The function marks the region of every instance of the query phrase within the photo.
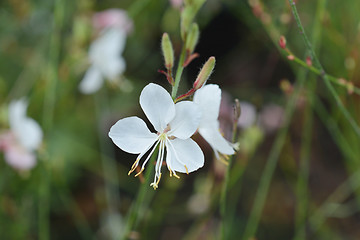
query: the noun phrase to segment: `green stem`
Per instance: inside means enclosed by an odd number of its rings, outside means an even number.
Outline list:
[[[335,100],[339,108],[358,136],[359,138],[360,136],[360,129],[356,122],[351,116],[344,106],[339,96],[333,86],[331,85],[330,80],[328,76],[323,68],[314,51],[302,25],[295,4],[296,3],[292,0],[288,0],[290,4],[292,11],[294,17],[298,26],[300,32],[303,38],[305,44],[307,48],[316,67],[320,70],[321,74],[326,86]]]
[[[225,221],[227,214],[226,215],[227,207],[226,209],[227,203],[227,194],[229,186],[230,178],[230,171],[232,167],[232,164],[236,155],[236,153],[233,154],[229,159],[225,175],[225,177],[220,197],[220,212],[222,221],[220,226],[221,230],[221,239],[226,239],[226,230],[225,232],[226,223]],[[233,132],[232,141],[234,144],[237,134],[237,122],[234,122],[233,127]]]
[[[151,190],[149,186],[151,181],[151,176],[153,176],[154,172],[153,164],[156,158],[158,150],[154,152],[154,153],[147,164],[148,166],[145,173],[145,181],[141,186],[135,201],[132,205],[127,216],[127,219],[124,231],[124,235],[122,237],[124,240],[129,238],[129,234],[133,231],[137,224],[139,218],[140,212],[141,214],[144,210],[145,201],[145,197],[148,191]]]
[[[60,34],[63,21],[64,5],[62,0],[56,0],[54,6],[54,19],[49,47],[49,65],[46,74],[47,84],[46,86],[47,90],[44,97],[43,122],[43,128],[45,133],[52,131],[56,98],[56,86],[58,79],[58,69],[60,49]],[[38,193],[39,200],[38,201],[38,209],[39,221],[38,230],[39,234],[38,238],[41,240],[45,240],[50,239],[50,223],[49,219],[50,205],[50,189],[51,177],[49,171],[48,160],[47,158],[42,161],[41,169],[42,175]]]
[[[317,75],[321,77],[323,76],[323,72],[315,67],[314,66],[310,66],[304,61],[297,57],[293,55],[294,57],[293,61],[297,63],[303,67],[309,70]],[[346,84],[343,83],[339,81],[339,79],[328,74],[325,74],[329,81],[332,82],[332,83],[342,87],[347,87]],[[360,95],[360,88],[353,86],[353,90],[356,94]]]
[[[307,218],[308,204],[308,182],[309,170],[310,152],[312,139],[313,121],[313,112],[311,106],[313,93],[316,87],[316,82],[311,80],[308,84],[308,88],[309,94],[307,99],[307,103],[304,114],[304,119],[302,139],[302,143],[300,153],[299,171],[296,186],[296,195],[297,203],[295,213],[295,227],[299,232],[302,225],[304,225]],[[305,231],[302,231],[298,240],[305,239]],[[304,78],[306,77],[304,73]]]
[[[286,106],[285,113],[285,121],[283,126],[280,130],[276,137],[275,142],[267,159],[265,168],[262,175],[255,197],[254,204],[251,211],[245,230],[243,237],[244,240],[247,240],[255,235],[264,206],[266,198],[269,188],[272,177],[280,154],[283,147],[292,116],[294,112],[295,106],[297,100],[300,95],[300,91],[303,87],[306,78],[300,79],[298,83],[295,87],[294,95],[292,94]]]
[[[302,143],[300,153],[299,174],[296,186],[297,203],[295,215],[295,228],[298,233],[298,237],[297,240],[306,240],[306,232],[304,228],[302,228],[306,223],[308,215],[308,196],[309,198],[308,189],[309,166],[313,124],[313,111],[312,107],[314,99],[314,94],[316,87],[316,82],[312,76],[312,80],[307,82],[307,87],[308,93],[307,102],[304,114],[304,121],[302,139]],[[312,34],[312,40],[316,49],[318,49],[320,41],[321,33],[321,23],[324,16],[325,8],[327,0],[322,0],[318,1],[316,13],[315,18],[315,23],[313,27]],[[304,73],[303,77],[306,77]]]
[[[184,46],[181,52],[176,73],[174,86],[173,86],[171,95],[173,99],[175,99],[177,94],[178,89],[182,74],[184,69],[183,65],[185,60],[186,53],[186,49],[185,46]]]

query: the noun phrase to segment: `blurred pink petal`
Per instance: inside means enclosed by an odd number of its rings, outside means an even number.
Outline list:
[[[126,33],[130,33],[133,29],[133,23],[132,21],[125,10],[117,9],[111,9],[96,13],[93,17],[93,25],[95,29],[100,30],[107,28],[118,28],[126,31]]]
[[[35,154],[31,152],[26,150],[26,149],[19,145],[10,145],[5,151],[5,161],[11,166],[19,170],[28,170],[32,168],[36,165],[36,158]]]
[[[264,129],[266,132],[270,133],[276,130],[282,126],[284,121],[284,110],[282,107],[275,104],[267,104],[261,111],[259,115],[259,123],[260,127]]]
[[[247,128],[251,126],[255,123],[256,119],[256,115],[257,115],[255,106],[252,104],[248,102],[241,101],[240,103],[241,113],[240,117],[238,121],[238,125],[243,128]]]
[[[21,100],[12,101],[9,106],[9,118],[10,130],[0,134],[0,150],[4,152],[4,157],[6,162],[11,166],[19,170],[28,170],[32,168],[36,165],[36,156],[34,152],[37,148],[38,149],[42,141],[43,133],[38,123],[34,120],[26,116],[26,112],[28,103],[25,99],[19,99]]]
[[[172,7],[177,8],[179,8],[180,9],[183,3],[183,0],[170,0],[170,2],[172,6]]]

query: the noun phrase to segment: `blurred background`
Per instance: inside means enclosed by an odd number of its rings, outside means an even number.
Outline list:
[[[200,30],[200,39],[195,52],[200,54],[184,71],[179,94],[185,93],[192,85],[201,67],[210,56],[216,56],[215,70],[208,82],[218,84],[222,89],[222,101],[219,118],[224,136],[230,140],[233,133],[233,107],[235,98],[240,100],[241,116],[236,123],[236,142],[240,143],[239,151],[233,156],[228,176],[225,217],[220,211],[221,197],[228,166],[214,158],[212,149],[197,133],[194,137],[206,155],[204,167],[189,175],[182,174],[180,180],[164,174],[157,191],[149,187],[143,188],[144,199],[134,212],[137,216],[128,239],[360,239],[360,233],[360,136],[353,123],[359,126],[360,100],[357,89],[360,73],[358,66],[360,41],[359,1],[295,1],[308,38],[323,67],[332,80],[336,95],[330,91],[316,65],[312,62],[292,14],[289,2],[285,0],[262,1],[206,0],[195,18]],[[171,90],[166,78],[157,70],[164,70],[160,44],[162,33],[167,32],[171,38],[177,59],[181,50],[180,21],[181,1],[113,0],[2,0],[0,4],[0,135],[11,129],[8,109],[11,101],[24,98],[28,101],[27,116],[38,122],[43,132],[42,144],[36,151],[36,164],[30,169],[13,168],[5,159],[6,149],[0,142],[0,239],[118,239],[126,230],[129,213],[145,180],[143,174],[136,178],[127,175],[136,156],[119,150],[107,135],[111,126],[119,119],[135,115],[147,120],[139,105],[139,95],[144,86],[153,81]],[[99,37],[100,31],[94,25],[94,14],[109,9],[124,9],[132,25],[126,36],[126,42],[122,56],[126,63],[126,70],[114,81],[105,81],[99,90],[91,94],[79,92],[79,85],[90,65],[88,56],[90,44]],[[281,35],[286,37],[286,49],[281,48],[278,43]],[[349,111],[349,118],[344,117],[342,108]],[[343,108],[336,101],[336,96],[343,104]]]

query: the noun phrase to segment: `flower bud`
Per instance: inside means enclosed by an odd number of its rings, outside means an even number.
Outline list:
[[[307,56],[306,59],[306,63],[308,66],[312,66],[312,60],[310,56]]]
[[[353,94],[354,90],[354,86],[352,82],[348,82],[347,84],[347,88],[348,94],[351,94],[349,95]]]
[[[282,49],[285,49],[286,47],[286,38],[283,36],[281,36],[279,40],[279,44]]]
[[[199,29],[197,24],[195,23],[193,23],[191,27],[188,35],[186,39],[186,44],[185,44],[187,52],[190,53],[192,53],[193,52],[195,48],[197,43],[198,43],[199,35]]]
[[[185,39],[189,29],[192,22],[196,14],[196,13],[193,8],[194,7],[189,6],[185,6],[185,7],[181,13],[181,36],[184,41]]]
[[[195,82],[194,81],[193,87],[195,90],[200,89],[206,82],[212,73],[213,70],[215,65],[215,57],[210,57],[206,63],[204,65],[200,71]]]
[[[167,33],[164,33],[162,37],[162,41],[161,44],[162,50],[164,57],[165,62],[165,66],[168,70],[172,68],[174,64],[174,51],[172,45],[172,44],[169,37]]]
[[[235,99],[234,112],[234,122],[237,122],[239,119],[241,115],[241,110],[240,103],[238,99]]]
[[[181,36],[183,40],[186,40],[186,37],[188,33],[190,30],[190,26],[194,19],[197,13],[206,0],[185,0],[184,5],[185,3],[185,6],[181,13]]]

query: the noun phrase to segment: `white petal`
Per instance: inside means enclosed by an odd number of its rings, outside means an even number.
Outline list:
[[[117,77],[124,72],[125,68],[125,62],[121,55],[124,49],[126,40],[126,34],[124,30],[115,28],[111,28],[105,30],[102,35],[91,44],[89,52],[89,57],[91,62],[103,75],[112,80]]]
[[[186,173],[186,167],[189,173],[195,171],[204,165],[204,156],[202,151],[195,141],[190,138],[185,140],[179,139],[170,140],[166,142],[167,150],[167,155],[166,160],[172,170],[179,172]]]
[[[80,82],[79,89],[82,93],[87,94],[91,94],[99,90],[103,84],[103,80],[104,81],[101,73],[99,69],[94,66],[91,66],[87,71],[82,81]]]
[[[25,99],[21,99],[16,101],[11,102],[9,108],[9,118],[11,129],[14,134],[16,138],[23,147],[29,151],[37,149],[41,143],[43,135],[42,131],[38,123],[34,120],[26,116],[26,112],[28,103]]]
[[[156,141],[157,137],[156,133],[151,133],[147,127],[144,121],[137,117],[129,117],[120,120],[113,125],[110,130],[109,136],[112,140],[118,147],[124,151],[135,154],[141,153],[145,150]]]
[[[168,123],[174,118],[175,114],[175,105],[169,93],[165,89],[160,86],[156,84],[151,83],[144,87],[141,93],[140,98],[140,104],[145,114],[154,127],[156,131],[160,132],[166,128]]]
[[[216,120],[216,122],[209,123],[205,125],[202,125],[198,130],[200,134],[209,144],[214,150],[219,152],[223,154],[230,155],[234,154],[235,152],[233,148],[229,142],[222,136],[219,130],[219,124]]]
[[[174,136],[181,139],[186,139],[191,137],[195,132],[199,126],[199,125],[201,118],[201,113],[200,109],[197,105],[190,101],[183,101],[176,104],[175,105],[176,112],[175,117],[170,123],[171,129],[172,130],[168,133],[170,136]]]
[[[89,51],[89,55],[90,59],[93,63],[101,65],[103,61],[110,58],[119,57],[122,53],[124,49],[126,41],[126,35],[125,31],[120,29],[115,28],[111,28],[105,30],[100,37],[95,40],[91,45]]]
[[[221,98],[221,90],[218,85],[213,84],[209,84],[204,86],[200,89],[196,91],[194,97],[193,101],[197,104],[198,104],[202,112],[202,119],[200,125],[204,124],[210,121],[218,120]]]
[[[6,149],[4,158],[7,163],[11,166],[19,170],[28,170],[32,168],[36,165],[36,158],[35,154],[19,146],[11,146]]]
[[[125,70],[126,66],[125,60],[120,56],[121,57],[112,58],[108,59],[104,59],[104,61],[101,67],[102,74],[103,73],[106,77],[107,79],[112,80],[116,79],[118,76],[122,75]]]
[[[30,118],[24,118],[21,123],[14,131],[16,137],[22,146],[29,151],[36,150],[40,145],[42,141],[43,135],[42,129],[36,121]]]
[[[21,99],[13,101],[9,104],[9,120],[10,126],[12,130],[16,129],[22,122],[25,117],[26,119],[26,114],[28,103],[24,98]]]

